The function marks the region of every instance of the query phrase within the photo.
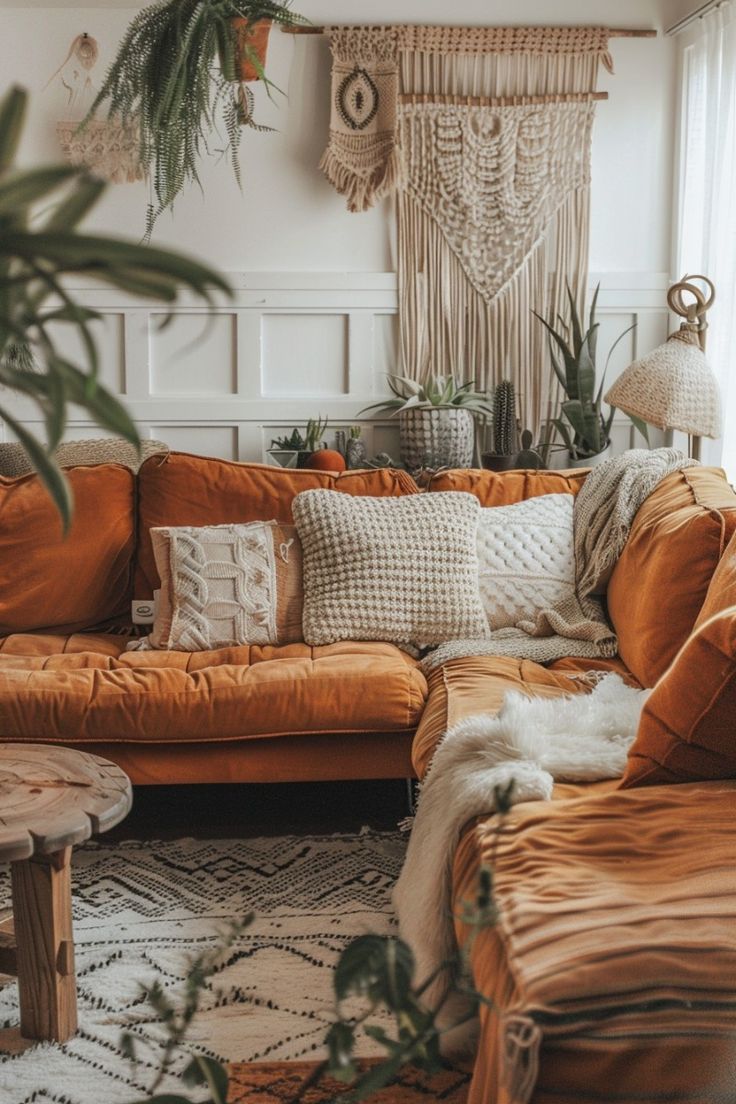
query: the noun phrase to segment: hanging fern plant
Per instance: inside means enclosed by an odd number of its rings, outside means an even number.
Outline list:
[[[266,76],[257,47],[257,31],[264,20],[283,24],[304,21],[290,10],[290,0],[160,0],[134,17],[85,122],[89,121],[103,104],[109,116],[124,122],[135,119],[140,127],[140,160],[151,181],[155,200],[148,208],[146,234],[149,238],[159,213],[171,208],[186,184],[199,183],[199,163],[218,134],[223,136],[239,186],[240,182],[239,148],[243,125],[262,131],[272,129],[258,124],[253,119],[254,96],[246,81],[255,75],[264,82],[270,94],[275,87]]]

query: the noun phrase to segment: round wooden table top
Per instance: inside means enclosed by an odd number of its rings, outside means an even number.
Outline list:
[[[92,835],[110,829],[126,816],[132,805],[132,787],[127,775],[116,765],[100,757],[64,747],[38,744],[0,743],[0,862],[18,861],[30,858],[35,853],[50,853],[89,839]]]

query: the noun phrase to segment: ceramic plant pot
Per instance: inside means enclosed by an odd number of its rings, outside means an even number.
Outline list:
[[[268,19],[259,20],[253,23],[243,17],[233,19],[233,25],[238,36],[238,41],[241,48],[241,55],[239,65],[239,79],[244,82],[252,82],[260,79],[261,74],[254,64],[250,51],[255,53],[261,65],[261,69],[265,68],[270,30],[273,22]],[[247,54],[244,49],[246,44],[250,49]]]
[[[399,415],[401,461],[409,472],[427,468],[435,470],[439,468],[466,468],[472,466],[473,458],[475,422],[470,412],[459,407],[419,407],[401,411]]]
[[[348,469],[359,469],[365,466],[367,455],[367,451],[365,443],[360,437],[356,438],[350,437],[346,443],[346,460]]]
[[[569,466],[570,469],[587,469],[597,466],[610,458],[612,454],[612,445],[610,441],[608,446],[600,452],[590,457],[579,458],[576,460],[570,459]]]

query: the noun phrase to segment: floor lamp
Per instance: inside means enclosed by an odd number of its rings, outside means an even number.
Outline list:
[[[718,382],[704,355],[707,324],[705,317],[715,298],[714,285],[706,276],[686,276],[668,290],[667,300],[670,309],[684,319],[679,329],[668,337],[667,341],[642,358],[629,365],[605,395],[605,401],[614,407],[667,431],[666,442],[671,445],[673,431],[678,429],[689,434],[690,452],[695,459],[700,459],[702,437],[716,438],[721,435],[721,406]],[[692,281],[700,281],[708,287],[706,293]],[[692,296],[692,302],[685,302],[685,294]]]

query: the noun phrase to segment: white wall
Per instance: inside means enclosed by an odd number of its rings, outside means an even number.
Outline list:
[[[352,216],[316,168],[326,139],[329,110],[329,55],[324,38],[271,35],[269,75],[288,95],[275,106],[257,89],[260,119],[278,128],[274,135],[245,132],[243,139],[244,192],[239,192],[226,163],[208,164],[203,171],[204,196],[193,188],[159,224],[155,241],[193,251],[235,276],[242,289],[233,312],[219,322],[185,363],[178,354],[189,340],[191,321],[172,331],[165,348],[149,328],[148,312],[120,296],[92,297],[112,313],[106,346],[109,378],[127,397],[146,432],[168,435],[172,444],[254,458],[275,425],[288,425],[320,410],[347,424],[381,386],[382,374],[393,358],[395,291],[390,205]],[[617,332],[639,311],[645,319],[638,336],[642,352],[667,330],[663,294],[670,265],[674,50],[671,39],[611,39],[616,75],[602,71],[599,84],[611,97],[599,105],[593,147],[591,271],[602,277],[609,332]],[[53,123],[64,114],[65,93],[58,79],[44,91],[46,80],[62,61],[73,35],[87,30],[101,46],[100,76],[135,9],[107,6],[0,8],[0,67],[4,85],[18,81],[32,92],[32,111],[21,158],[29,164],[58,157]],[[610,26],[661,26],[670,24],[673,0],[517,0],[513,7],[514,23],[598,23]],[[439,0],[303,0],[295,6],[315,22],[447,21],[447,5]],[[144,184],[112,186],[89,227],[137,236],[142,230],[148,191]],[[507,0],[456,0],[451,15],[456,23],[504,23],[510,14]],[[620,368],[636,347],[629,344],[614,365]]]

